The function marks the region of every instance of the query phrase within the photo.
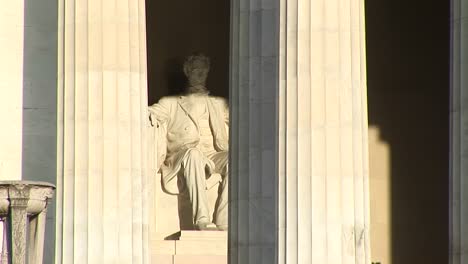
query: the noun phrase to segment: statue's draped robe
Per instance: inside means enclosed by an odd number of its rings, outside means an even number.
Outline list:
[[[217,202],[215,214],[215,224],[227,226],[227,203],[228,145],[228,134],[226,130],[226,124],[228,124],[228,110],[224,99],[205,95],[198,95],[193,95],[162,98],[158,103],[149,107],[153,125],[159,126],[157,136],[157,166],[160,170],[162,175],[162,186],[167,193],[178,194],[183,188],[187,188],[193,207],[194,222],[209,220],[206,194],[206,178],[213,173],[220,173],[223,177]],[[178,181],[179,172],[183,174],[185,180]],[[181,187],[181,181],[185,185]]]

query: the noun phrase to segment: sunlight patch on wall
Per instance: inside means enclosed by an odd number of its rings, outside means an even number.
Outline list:
[[[372,261],[378,263],[387,264],[391,264],[391,204],[390,181],[391,170],[390,147],[388,143],[380,139],[380,129],[375,126],[369,126],[369,158],[370,180],[370,193],[371,215],[371,239]]]

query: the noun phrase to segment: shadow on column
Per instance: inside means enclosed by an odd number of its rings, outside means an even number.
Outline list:
[[[56,184],[57,166],[57,58],[58,52],[57,48],[58,26],[58,4],[56,0],[24,0],[24,41],[23,74],[23,125],[22,148],[22,180],[28,180],[43,181]],[[48,208],[44,252],[44,263],[54,263],[55,255],[55,209],[56,199],[54,198]]]

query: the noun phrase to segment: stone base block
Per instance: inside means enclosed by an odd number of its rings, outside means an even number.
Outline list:
[[[181,256],[178,255],[174,256],[174,264],[193,264],[197,263],[204,264],[226,264],[228,263],[227,258],[227,256],[219,256],[201,255],[197,255],[193,256],[187,255]]]
[[[182,230],[180,238],[176,243],[176,255],[222,255],[227,256],[227,231],[186,231]]]
[[[156,241],[152,241],[151,246],[151,252],[152,254],[161,255],[175,255],[175,245],[176,241],[174,240],[160,240]]]
[[[184,241],[189,241],[214,240],[218,241],[222,243],[227,240],[227,231],[196,231],[182,230],[180,236],[179,240]]]
[[[201,263],[206,264],[227,264],[227,232],[223,231],[188,231],[182,230],[177,240],[153,240],[151,245],[152,263],[165,264]]]
[[[174,256],[172,255],[158,255],[156,254],[151,256],[151,263],[164,264],[173,264],[174,262]]]
[[[217,241],[178,241],[176,244],[176,255],[222,255],[227,256],[227,250],[226,243],[221,243]]]

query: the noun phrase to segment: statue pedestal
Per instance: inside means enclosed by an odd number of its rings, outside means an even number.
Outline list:
[[[227,231],[185,231],[181,231],[179,240],[164,240],[154,244],[152,250],[152,262],[160,264],[185,264],[192,263],[215,264],[227,264]]]
[[[26,252],[29,264],[41,264],[43,256],[44,235],[48,200],[52,198],[55,186],[51,184],[43,182],[21,181],[0,181],[0,217],[3,224],[3,238],[1,259],[1,263],[26,264]]]

